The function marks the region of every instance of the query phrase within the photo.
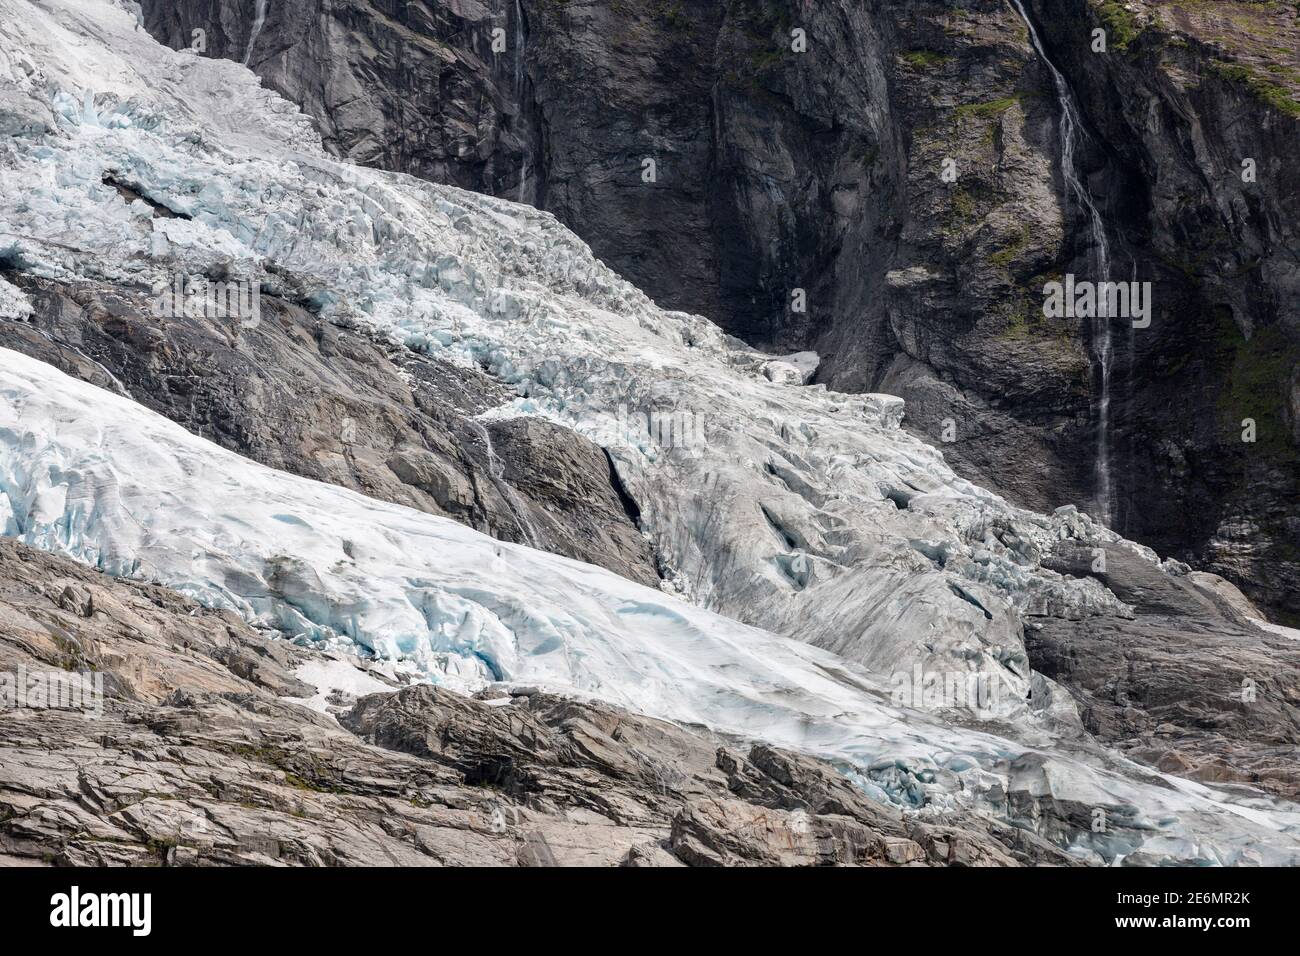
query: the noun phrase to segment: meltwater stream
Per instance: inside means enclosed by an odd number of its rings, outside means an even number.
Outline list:
[[[1062,173],[1068,192],[1072,193],[1088,216],[1095,259],[1096,274],[1091,278],[1097,283],[1108,281],[1111,266],[1109,245],[1102,217],[1084,182],[1080,179],[1075,159],[1077,149],[1087,136],[1078,107],[1068,82],[1049,57],[1033,23],[1020,0],[1009,0],[1026,25],[1033,48],[1052,75],[1060,108],[1060,133],[1062,145]],[[1110,383],[1113,351],[1109,318],[1103,309],[1096,309],[1092,322],[1092,349],[1100,380],[1096,399],[1098,439],[1094,464],[1097,518],[1108,527],[1112,522],[1112,485],[1109,447]]]
[[[245,55],[242,62],[245,67],[249,64],[256,41],[265,24],[267,8],[267,0],[256,0],[254,20],[251,27],[249,40]]]
[[[523,14],[520,0],[515,0],[515,21],[516,33],[514,55],[514,74],[515,91],[517,96],[521,93],[523,77],[523,60],[525,52],[525,38]]]
[[[526,49],[526,41],[524,17],[520,0],[515,0],[514,92],[522,110],[523,104],[524,71],[523,66]],[[517,198],[518,203],[527,203],[526,189],[529,173],[529,158],[526,146],[521,154]]]

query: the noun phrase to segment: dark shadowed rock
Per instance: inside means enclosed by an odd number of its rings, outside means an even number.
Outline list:
[[[491,422],[486,428],[502,467],[501,478],[523,495],[523,505],[538,536],[554,551],[581,559],[588,554],[604,555],[603,566],[649,586],[659,585],[649,545],[638,530],[639,510],[622,485],[606,453],[596,445],[547,420],[523,417]]]

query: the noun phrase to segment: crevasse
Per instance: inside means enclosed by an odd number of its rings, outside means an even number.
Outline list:
[[[1049,516],[1025,512],[952,473],[940,453],[899,429],[901,402],[888,396],[837,394],[764,373],[770,359],[735,342],[702,318],[662,310],[611,272],[551,216],[527,207],[331,160],[305,119],[239,65],[163,49],[108,0],[0,0],[0,110],[24,120],[0,169],[0,254],[38,275],[151,289],[216,267],[255,277],[266,294],[288,294],[284,277],[328,319],[487,370],[516,389],[516,400],[490,414],[548,416],[605,446],[671,574],[663,592],[645,589],[598,569],[484,538],[458,525],[253,466],[142,410],[9,352],[0,352],[0,511],[7,532],[113,572],[149,577],[304,641],[347,645],[399,660],[426,677],[468,687],[499,679],[540,683],[666,717],[832,756],[886,795],[935,814],[959,802],[1005,817],[1011,785],[1115,810],[1134,824],[1105,838],[1073,833],[1073,848],[1114,860],[1138,846],[1158,857],[1235,863],[1251,845],[1273,860],[1295,862],[1297,814],[1263,798],[1162,778],[1083,742],[1067,699],[1029,672],[1019,616],[1024,608],[1084,615],[1123,607],[1097,581],[1066,579],[1039,565],[1038,554],[1059,537],[1117,538],[1069,507]],[[886,705],[881,677],[916,667],[1001,674],[1019,710],[993,733],[954,729]],[[626,431],[619,409],[701,415],[705,441],[685,448]],[[102,182],[113,170],[188,219],[158,219]],[[24,300],[0,285],[0,307],[19,314]],[[1033,771],[1016,762],[1039,747],[1049,754]]]

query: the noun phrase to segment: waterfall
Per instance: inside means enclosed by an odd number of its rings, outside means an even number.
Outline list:
[[[256,0],[254,21],[251,28],[247,49],[242,62],[245,67],[249,64],[255,43],[265,23],[267,8],[267,0]]]
[[[504,466],[496,454],[489,428],[480,422],[474,422],[484,441],[489,473],[494,485],[509,505],[517,527],[526,544],[535,549],[543,549],[544,539],[529,516],[528,507],[521,499],[515,488],[504,478]]]
[[[1070,85],[1049,57],[1034,25],[1020,0],[1009,0],[1026,25],[1033,48],[1052,76],[1060,109],[1061,166],[1068,193],[1072,194],[1089,219],[1095,270],[1091,280],[1098,283],[1108,281],[1111,266],[1110,251],[1102,217],[1085,183],[1080,179],[1075,160],[1076,150],[1088,137]],[[1099,379],[1096,401],[1098,437],[1094,466],[1098,518],[1103,524],[1110,525],[1112,518],[1112,486],[1109,439],[1112,356],[1111,326],[1108,316],[1095,314],[1092,320],[1092,352]]]
[[[524,104],[524,59],[526,42],[521,0],[515,0],[515,20],[514,67],[514,91],[519,107],[519,115],[522,119]],[[517,201],[521,203],[526,202],[526,185],[529,172],[529,160],[527,148],[525,143],[520,161]]]
[[[523,61],[525,49],[525,40],[524,23],[521,5],[521,0],[515,0],[515,10],[516,32],[514,48],[515,66],[515,92],[517,97],[522,98],[523,72]]]

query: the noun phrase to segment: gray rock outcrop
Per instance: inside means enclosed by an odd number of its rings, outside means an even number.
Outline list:
[[[1220,578],[1197,572],[1170,574],[1144,556],[1116,547],[1091,548],[1065,542],[1043,563],[1064,574],[1098,579],[1132,609],[1132,616],[1105,615],[1074,621],[1061,617],[1029,617],[1026,622],[1026,646],[1033,669],[1071,688],[1087,731],[1135,759],[1174,774],[1211,782],[1246,783],[1295,801],[1300,797],[1300,641],[1261,627],[1256,610]]]
[[[27,321],[0,321],[0,344],[21,351],[99,386],[124,393],[195,433],[268,466],[352,489],[373,497],[451,518],[507,541],[524,543],[598,565],[654,587],[658,581],[654,558],[635,524],[635,506],[617,486],[603,450],[574,432],[540,422],[480,422],[477,416],[508,401],[514,395],[485,374],[373,340],[361,332],[326,323],[300,305],[272,295],[263,296],[260,322],[248,328],[213,318],[155,315],[148,291],[113,286],[71,286],[23,276],[14,280],[29,293],[35,309]]]
[[[870,802],[832,768],[812,758],[736,741],[717,741],[677,726],[611,708],[541,694],[486,692],[481,701],[423,684],[342,703],[340,721],[302,705],[317,691],[293,675],[302,663],[320,657],[253,631],[232,615],[206,610],[172,591],[105,577],[77,564],[0,538],[0,672],[77,679],[89,672],[103,680],[102,713],[32,706],[0,711],[0,865],[630,865],[1005,865],[1073,862],[1035,834],[972,817],[924,823]]]

